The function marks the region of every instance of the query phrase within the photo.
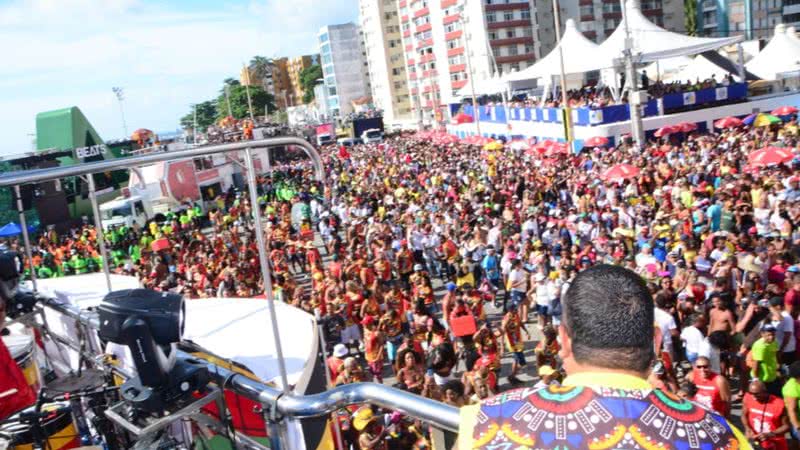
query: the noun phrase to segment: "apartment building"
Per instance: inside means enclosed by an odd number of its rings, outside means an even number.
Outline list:
[[[319,36],[320,59],[322,67],[325,86],[327,92],[328,110],[331,116],[344,116],[354,111],[353,102],[363,103],[364,99],[371,97],[368,68],[363,40],[363,34],[357,25],[350,23],[325,26],[320,29]]]
[[[622,20],[621,0],[572,0],[568,2],[562,2],[560,13],[562,25],[569,18],[574,18],[579,28],[585,36],[600,44],[615,30]],[[637,1],[643,14],[652,22],[668,30],[681,33],[685,32],[684,7],[683,0],[643,0]]]

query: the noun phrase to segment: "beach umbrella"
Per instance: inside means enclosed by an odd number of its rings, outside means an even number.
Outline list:
[[[549,140],[546,139],[535,144],[533,147],[539,154],[543,154],[547,152],[552,144],[553,144],[553,141]]]
[[[732,116],[728,116],[718,120],[714,124],[714,128],[725,129],[734,128],[742,125],[743,121],[742,120]]]
[[[662,137],[675,133],[679,131],[675,126],[665,126],[660,128],[655,131],[654,136],[658,137]]]
[[[788,116],[794,114],[798,112],[798,108],[791,106],[782,106],[780,107],[775,109],[771,111],[771,114],[777,116]]]
[[[790,149],[781,147],[765,147],[749,154],[748,161],[751,166],[763,167],[765,166],[781,164],[791,161],[794,157],[793,153]]]
[[[682,122],[675,126],[678,130],[684,133],[692,132],[693,131],[697,130],[698,127],[696,123],[688,122]]]
[[[604,147],[608,145],[609,141],[607,137],[601,136],[596,136],[588,138],[584,142],[584,147]]]
[[[552,156],[555,155],[565,155],[569,154],[569,147],[566,143],[560,142],[553,142],[550,146],[548,150],[548,154]]]
[[[763,127],[782,123],[781,119],[775,116],[770,114],[765,114],[763,113],[758,115],[753,122],[753,126],[758,127]]]
[[[752,125],[756,118],[759,114],[758,113],[754,113],[747,116],[743,119],[742,120],[743,124],[748,125]]]
[[[640,172],[640,168],[627,164],[618,164],[613,166],[604,173],[603,178],[606,180],[618,180],[632,178],[638,176]]]

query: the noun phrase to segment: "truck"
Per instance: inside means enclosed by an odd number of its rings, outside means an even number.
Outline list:
[[[131,171],[128,187],[122,189],[122,195],[110,201],[102,203],[99,207],[104,229],[119,225],[131,226],[135,223],[142,225],[159,214],[163,214],[198,204],[205,210],[205,203],[213,201],[217,196],[228,191],[233,186],[242,187],[244,183],[244,171],[232,157],[220,154],[202,158],[160,162]],[[262,173],[267,161],[266,149],[254,149],[254,166],[257,173]]]
[[[364,118],[354,119],[346,128],[347,136],[351,138],[359,138],[364,139],[364,133],[369,132],[375,135],[376,131],[382,134],[384,130],[383,117],[373,117],[371,118]]]
[[[318,146],[322,146],[330,144],[334,142],[336,137],[334,131],[334,127],[332,123],[328,123],[316,126],[316,138]]]

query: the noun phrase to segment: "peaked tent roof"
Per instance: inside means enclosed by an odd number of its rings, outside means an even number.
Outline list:
[[[474,81],[474,88],[476,96],[496,94],[506,91],[507,87],[506,83],[503,82],[499,76],[485,79]],[[457,97],[461,97],[466,98],[472,96],[472,87],[468,81],[455,95]]]
[[[626,4],[626,19],[622,20],[615,30],[599,47],[599,51],[592,55],[585,55],[599,68],[607,68],[613,66],[614,59],[622,57],[625,46],[625,20],[629,25],[629,30],[634,43],[633,54],[638,55],[639,63],[647,63],[661,59],[697,54],[741,41],[744,37],[738,36],[719,38],[703,38],[689,36],[669,31],[648,20],[641,11],[638,3],[634,0],[628,0]]]
[[[786,28],[782,23],[775,26],[775,32],[773,37],[765,47],[752,59],[744,65],[748,70],[765,80],[775,80],[780,73],[791,72],[800,70],[800,39],[795,36],[788,34]]]
[[[584,36],[577,28],[573,19],[568,19],[560,42],[551,52],[531,66],[519,72],[505,77],[508,81],[516,81],[548,77],[560,75],[560,62],[559,47],[563,49],[565,73],[569,74],[582,73],[598,69],[593,64],[586,64],[587,59],[583,55],[590,55],[596,52],[599,46]]]

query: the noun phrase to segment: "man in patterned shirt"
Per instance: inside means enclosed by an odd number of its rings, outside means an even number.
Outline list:
[[[560,356],[568,376],[560,386],[550,386],[540,389],[524,388],[513,390],[485,400],[480,404],[461,408],[459,449],[525,448],[530,449],[571,449],[600,448],[609,449],[678,448],[751,449],[750,445],[741,433],[728,423],[725,418],[666,392],[652,388],[646,381],[654,356],[654,310],[653,299],[641,278],[633,272],[618,266],[599,265],[578,273],[563,299],[563,320],[558,330],[561,343]]]

